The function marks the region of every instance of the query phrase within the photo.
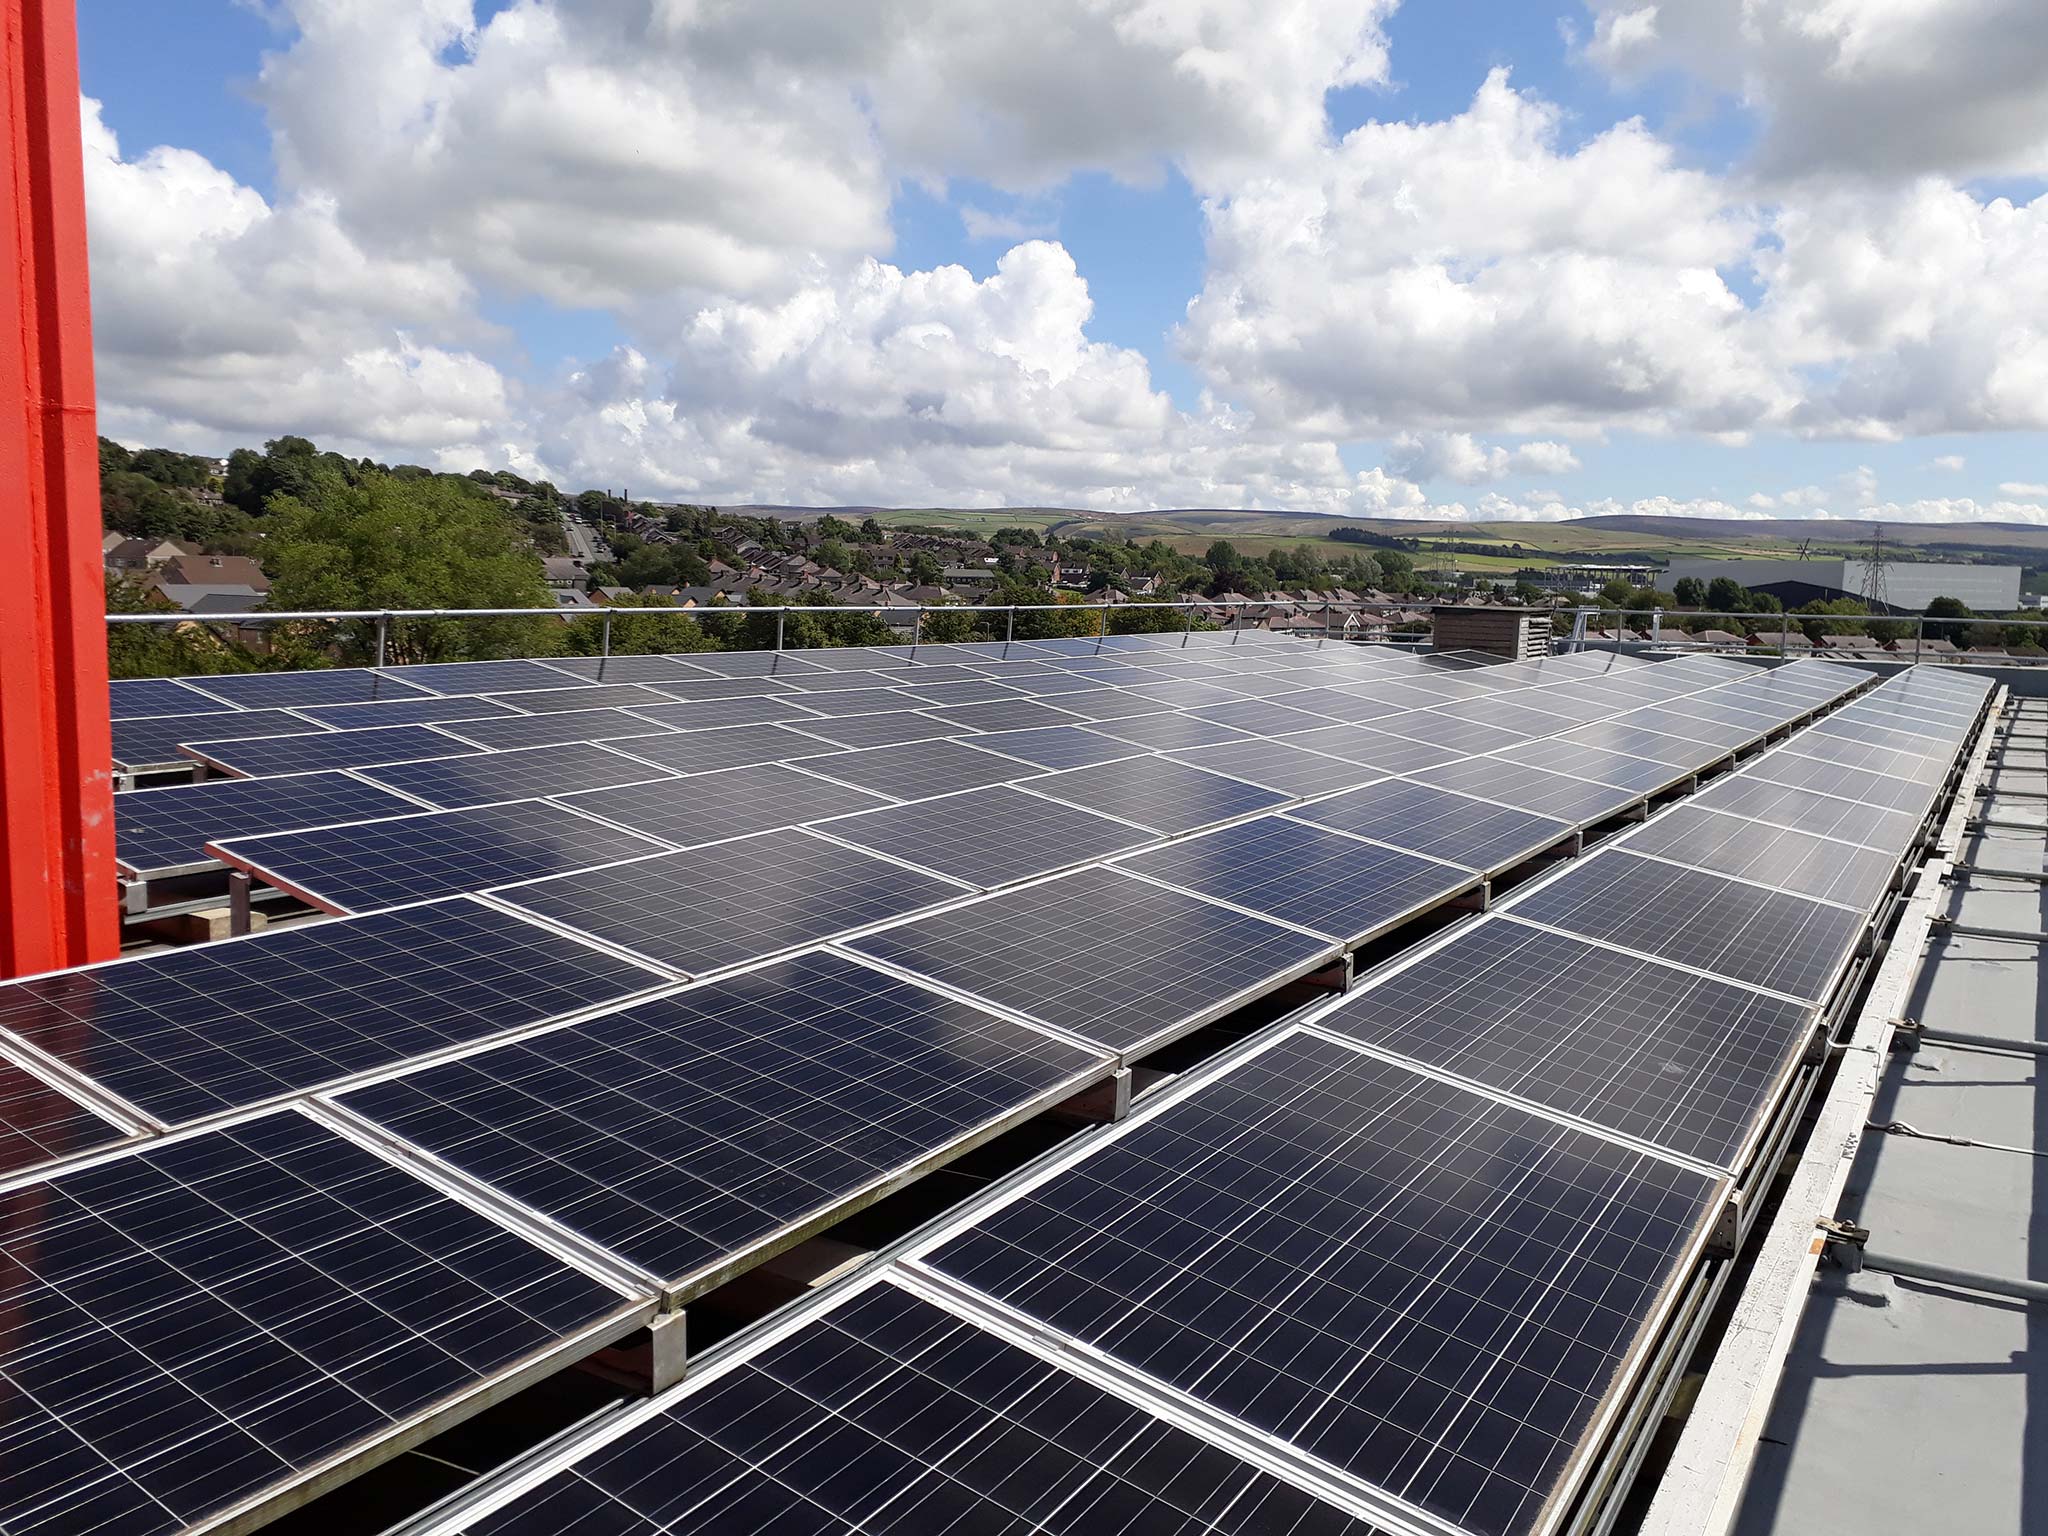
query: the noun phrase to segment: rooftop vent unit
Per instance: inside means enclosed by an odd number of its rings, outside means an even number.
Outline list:
[[[1551,655],[1551,614],[1546,610],[1487,607],[1440,606],[1433,609],[1432,648],[1439,651],[1474,650],[1518,660]]]

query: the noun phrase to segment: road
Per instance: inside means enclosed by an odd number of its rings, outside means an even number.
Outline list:
[[[609,551],[598,539],[588,524],[574,518],[565,518],[564,522],[571,556],[587,564],[608,559]]]

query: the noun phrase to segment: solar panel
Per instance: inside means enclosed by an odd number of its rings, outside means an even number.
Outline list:
[[[837,744],[775,723],[660,734],[622,743],[619,749],[684,774],[697,774],[726,768],[819,755],[840,750]],[[820,721],[805,724],[827,725],[835,722]]]
[[[1459,759],[1464,754],[1450,747],[1391,735],[1367,726],[1339,725],[1277,738],[1283,744],[1313,751],[1387,773],[1411,772]]]
[[[782,765],[752,764],[715,773],[598,790],[561,797],[564,804],[681,847],[693,847],[753,832],[800,824],[891,805],[883,796],[783,768],[781,777],[760,771]]]
[[[673,700],[701,702],[747,698],[779,697],[792,698],[800,697],[791,684],[800,678],[760,675],[729,677],[685,677],[664,683],[659,691]],[[813,677],[826,678],[834,675],[816,671],[805,675],[803,680]]]
[[[1838,765],[1910,780],[1925,785],[1935,785],[1945,778],[1953,765],[1951,756],[1927,756],[1840,737],[1819,735],[1807,730],[1787,743],[1788,751]]]
[[[1780,747],[1745,767],[1742,777],[1802,788],[1851,799],[1870,805],[1905,812],[1917,819],[1925,815],[1935,796],[1935,787],[1927,783],[1894,777],[1802,756]]]
[[[920,648],[917,654],[917,664],[912,670],[905,672],[892,672],[887,680],[893,685],[906,686],[914,684],[920,688],[936,685],[955,684],[986,684],[987,680],[972,667],[950,663],[942,659],[925,661],[930,648]]]
[[[814,952],[349,1092],[344,1106],[602,1245],[685,1294],[724,1277],[740,1254],[765,1260],[805,1222],[962,1149],[977,1136],[1076,1091],[1109,1068],[1105,1057],[827,952]]]
[[[117,864],[133,879],[153,879],[210,867],[215,861],[203,850],[206,843],[217,838],[405,814],[418,809],[417,804],[344,773],[333,771],[258,779],[222,780],[121,793],[114,799]]]
[[[1224,774],[1296,797],[1306,797],[1354,787],[1379,776],[1378,770],[1271,740],[1223,743],[1171,754],[1174,761]]]
[[[1190,717],[1221,724],[1253,735],[1271,737],[1312,729],[1325,722],[1321,716],[1271,701],[1259,699],[1246,699],[1230,704],[1206,707]]]
[[[678,682],[687,679],[701,680],[705,676],[686,662],[663,655],[630,654],[626,655],[561,657],[550,659],[549,666],[586,682],[598,684],[625,684]]]
[[[1545,769],[1646,794],[1660,791],[1690,775],[1690,769],[1586,746],[1567,744],[1554,739],[1521,744],[1489,755],[1501,761],[1541,767]]]
[[[911,664],[908,647],[822,647],[802,649],[801,656],[815,666],[830,671],[862,671],[908,668]]]
[[[1112,688],[1115,680],[1075,672],[1058,671],[1048,674],[1014,676],[1006,679],[1005,685],[1020,694],[1057,702],[1062,698],[1074,695],[1088,695]],[[1130,669],[1126,668],[1122,672],[1130,675]]]
[[[480,754],[470,757],[405,763],[364,769],[362,776],[416,798],[432,807],[454,809],[669,778],[666,771],[591,743],[572,743],[559,746]],[[329,817],[296,824],[313,825],[345,818]]]
[[[798,724],[823,718],[845,718],[908,711],[918,708],[918,700],[907,690],[877,687],[789,696],[772,700],[763,699],[722,701],[723,708],[745,704],[774,706],[776,714],[760,716]]]
[[[353,704],[296,707],[292,713],[302,718],[336,730],[357,730],[374,727],[511,717],[518,713],[509,707],[478,696],[427,696],[418,698]]]
[[[1899,854],[1771,826],[1694,805],[1677,806],[1625,838],[1622,845],[1633,852],[1653,855],[1801,894],[1867,909],[1881,896],[1898,868]]]
[[[1415,962],[1374,980],[1313,1021],[1319,1026],[1712,1165],[1733,1168],[1743,1157],[1779,1084],[1803,1052],[1815,1017],[1808,1006],[1520,924],[1485,921]]]
[[[928,714],[912,711],[802,722],[802,732],[819,740],[818,749],[873,747],[934,739],[971,732],[972,726],[954,718],[978,708],[1005,708],[1005,706],[972,706],[967,710]]]
[[[1888,725],[1873,724],[1867,717],[1855,717],[1845,713],[1824,718],[1810,727],[1811,735],[1843,738],[1916,756],[1951,757],[1962,733],[1943,730],[1925,734]],[[1881,717],[1890,722],[1896,718],[1886,714]]]
[[[555,714],[447,723],[446,733],[492,750],[512,750],[581,741],[596,741],[667,735],[667,727],[622,710],[589,710]]]
[[[800,824],[820,817],[820,805],[858,808],[886,804],[880,797],[863,796],[853,801],[856,791],[824,781],[796,769],[776,764],[761,764],[693,776],[677,809],[693,818],[678,828],[678,836],[697,845]],[[617,806],[617,814],[660,814],[664,802],[649,802],[636,795],[634,804]],[[573,808],[582,803],[580,795],[568,795],[562,801]],[[603,814],[597,805],[591,805],[592,814]]]
[[[1110,869],[1092,866],[1052,880],[918,918],[850,942],[853,949],[1133,1056],[1155,1048],[1328,959],[1331,943]]]
[[[1432,712],[1467,725],[1474,725],[1531,738],[1556,735],[1581,722],[1577,718],[1547,711],[1543,706],[1544,694],[1524,692],[1513,696],[1499,695],[1465,700],[1439,707]],[[1410,717],[1401,723],[1420,725],[1422,717]]]
[[[903,690],[915,699],[914,707],[924,709],[939,709],[965,705],[1018,700],[1025,696],[1016,689],[992,679],[981,679],[977,681],[928,685],[920,682]]]
[[[1038,797],[1006,785],[960,795],[874,810],[832,821],[820,829],[846,841],[988,889],[1123,852],[1152,840],[1153,834],[1107,817]]]
[[[1348,945],[1359,943],[1476,884],[1473,872],[1383,847],[1283,817],[1267,816],[1135,854],[1120,862],[1121,866],[1178,887],[1310,929]]]
[[[179,751],[220,771],[247,777],[290,774],[473,754],[481,748],[419,724],[347,731],[315,732],[260,738],[187,742]]]
[[[1176,712],[1100,721],[1089,727],[1097,732],[1156,751],[1184,749],[1227,742],[1260,739],[1219,723]]]
[[[939,1239],[922,1262],[1256,1430],[1470,1532],[1517,1536],[1540,1528],[1573,1489],[1565,1473],[1604,1403],[1630,1377],[1634,1353],[1701,1237],[1721,1186],[1704,1175],[1316,1037],[1297,1032],[1196,1091],[1130,1121],[1083,1159],[1044,1175],[963,1233]]]
[[[1397,780],[1386,780],[1307,805],[1294,814],[1305,820],[1484,872],[1506,868],[1573,835],[1571,823],[1502,807],[1425,785]]]
[[[1940,751],[1952,748],[1967,732],[1974,719],[1974,711],[1949,712],[1927,704],[1895,704],[1882,697],[1870,701],[1853,703],[1827,717],[1821,724],[1840,726],[1855,723],[1904,734],[1934,744]],[[1891,745],[1907,745],[1901,741]]]
[[[1818,835],[1841,839],[1902,854],[1918,835],[1922,818],[1907,812],[1889,810],[1790,786],[1776,784],[1745,773],[1722,780],[1701,793],[1690,803]]]
[[[1444,697],[1420,681],[1405,681],[1389,678],[1376,678],[1361,682],[1341,682],[1335,685],[1342,691],[1362,701],[1377,704],[1384,715],[1432,708],[1445,702]]]
[[[686,653],[672,658],[691,668],[730,678],[775,676],[790,677],[817,674],[825,670],[800,656],[782,651],[760,651],[756,652],[724,652]]]
[[[360,912],[582,868],[661,850],[662,844],[602,824],[543,800],[451,811],[439,811],[363,824],[222,840],[211,845],[221,859],[332,913]]]
[[[979,732],[999,732],[1078,725],[1080,718],[1060,708],[1030,699],[1019,698],[966,706],[950,707],[936,713],[936,718],[949,723],[951,727]]]
[[[1508,904],[1509,914],[1810,1001],[1822,1000],[1861,936],[1867,919],[1861,912],[1618,851],[1604,851]]]
[[[294,733],[325,733],[323,728],[282,709],[225,712],[194,715],[117,720],[112,723],[113,762],[128,769],[173,764],[190,767],[192,761],[178,752],[180,743],[278,736]]]
[[[9,1476],[0,1487],[0,1526],[11,1532],[112,1530],[130,1536],[179,1531],[280,1491],[325,1462],[374,1443],[409,1420],[466,1399],[530,1358],[590,1351],[627,1330],[646,1309],[302,1115],[284,1111],[246,1124],[152,1146],[0,1195],[0,1247],[9,1267]]]
[[[1168,680],[1161,682],[1138,684],[1123,691],[1178,710],[1192,710],[1207,706],[1228,703],[1242,696],[1205,682]]]
[[[651,1536],[661,1531],[730,1529],[908,1533],[1028,1531],[1068,1536],[1140,1531],[1167,1536],[1382,1536],[1375,1529],[1230,1453],[895,1286],[879,1283],[766,1342],[728,1370],[695,1382],[621,1435],[601,1438],[569,1468],[521,1494],[499,1512],[460,1521],[469,1536],[555,1536],[566,1531]]]
[[[1375,700],[1361,699],[1337,687],[1315,687],[1297,690],[1284,696],[1284,708],[1309,714],[1322,723],[1357,723],[1369,721],[1396,711],[1397,706],[1389,706]],[[1304,726],[1299,729],[1310,729],[1314,726]]]
[[[762,833],[727,845],[717,861],[695,853],[663,854],[495,891],[506,902],[688,975],[701,975],[789,951],[963,897],[969,888],[793,830]]]
[[[663,979],[646,969],[465,898],[340,922],[283,927],[234,942],[186,947],[0,986],[0,1025],[167,1125],[246,1107],[647,990]]]
[[[1621,722],[1632,729],[1646,730],[1689,741],[1696,741],[1726,750],[1734,750],[1750,745],[1767,733],[1768,727],[1764,722],[1730,725],[1707,717],[1691,707],[1689,699],[1684,707],[1652,706],[1631,711]]]
[[[1435,767],[1417,775],[1437,787],[1457,791],[1577,824],[1591,824],[1610,818],[1643,799],[1639,791],[1585,781],[1495,757],[1481,757]]]
[[[9,1174],[41,1163],[102,1148],[124,1139],[128,1132],[10,1060],[0,1056],[0,1173]]]
[[[116,720],[167,715],[187,715],[231,710],[235,707],[169,678],[114,679],[109,685],[111,718]]]
[[[382,668],[382,674],[442,695],[475,695],[533,690],[573,688],[579,686],[579,678],[537,661],[521,659],[457,663],[434,663]]]
[[[1045,769],[1071,768],[1143,755],[1146,748],[1079,727],[1055,727],[1044,729],[993,733],[973,738],[973,743],[978,749],[996,752]]]
[[[490,697],[529,713],[542,714],[603,708],[621,708],[638,705],[658,705],[674,702],[664,691],[640,685],[601,685],[494,694]]]
[[[1166,833],[1177,834],[1285,804],[1291,797],[1155,755],[1059,772],[1030,782],[1031,791]]]
[[[1674,737],[1633,723],[1634,715],[1578,728],[1552,739],[1563,747],[1588,746],[1601,750],[1667,764],[1676,768],[1697,769],[1717,761],[1727,755],[1725,750],[1708,743]]]
[[[684,701],[650,706],[632,706],[631,714],[672,730],[698,730],[730,726],[772,723],[797,723],[818,718],[816,714],[791,702],[785,697],[757,696]]]
[[[1034,766],[986,752],[956,740],[937,740],[842,753],[812,761],[806,766],[812,772],[904,801],[917,800],[1033,777],[1039,772]]]
[[[396,678],[365,669],[331,669],[211,675],[203,686],[209,694],[248,709],[288,707],[422,697],[428,691]]]

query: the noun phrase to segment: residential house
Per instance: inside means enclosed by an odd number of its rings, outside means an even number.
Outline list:
[[[245,587],[259,594],[268,592],[271,584],[255,560],[247,556],[208,554],[180,554],[162,564],[161,579],[172,583],[200,586],[222,586]]]

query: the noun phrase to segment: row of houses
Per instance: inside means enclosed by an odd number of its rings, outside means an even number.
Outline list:
[[[1820,656],[1845,660],[1909,660],[1989,663],[2048,660],[2048,650],[2038,646],[1959,646],[1945,638],[1921,635],[1883,641],[1863,634],[1826,635],[1810,640],[1797,625],[1785,630],[1770,630],[1748,635],[1716,629],[1686,632],[1672,629],[1629,628],[1618,633],[1610,628],[1588,629],[1586,638],[1592,643],[1635,642],[1734,652],[1747,651]]]
[[[103,560],[107,571],[191,614],[245,612],[261,604],[271,585],[255,560],[245,556],[203,553],[197,545],[174,539],[149,540],[108,532],[103,537]]]

